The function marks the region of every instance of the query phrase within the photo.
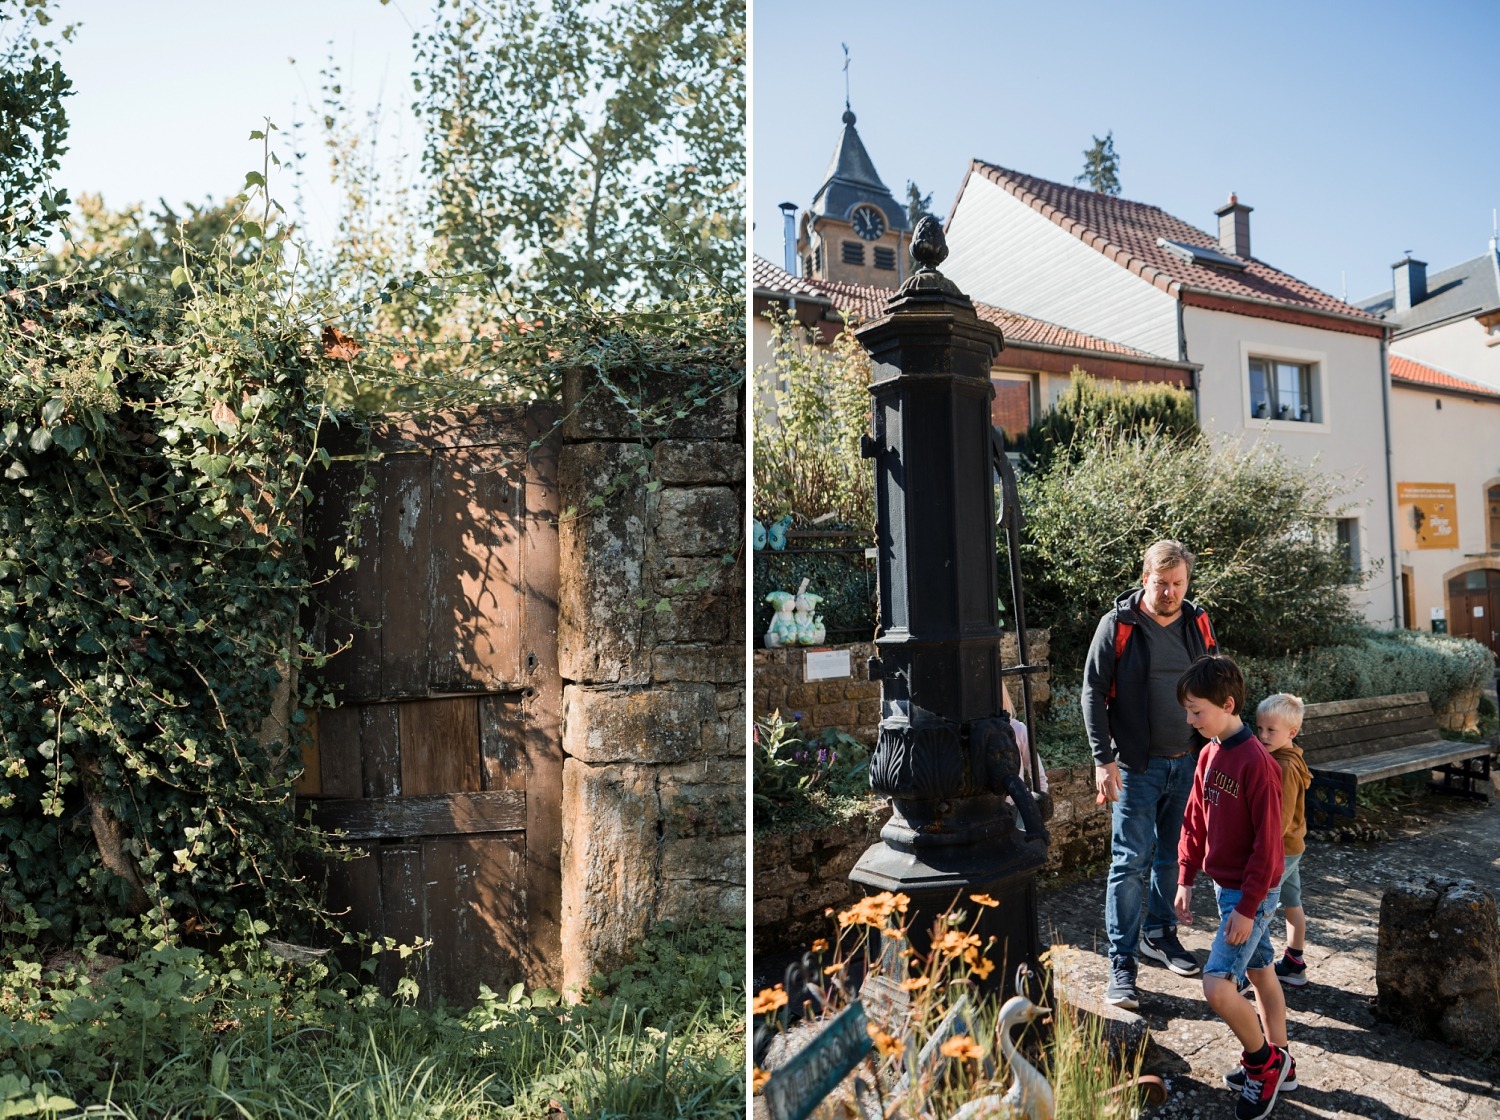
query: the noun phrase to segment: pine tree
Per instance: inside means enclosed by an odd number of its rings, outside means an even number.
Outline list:
[[[1083,172],[1073,180],[1075,184],[1087,184],[1093,191],[1117,197],[1120,192],[1118,173],[1119,158],[1114,150],[1111,129],[1102,140],[1092,135],[1093,147],[1084,151],[1085,163]]]
[[[907,180],[907,200],[906,205],[909,230],[914,230],[920,218],[931,214],[932,193],[922,194],[917,184],[911,180]]]

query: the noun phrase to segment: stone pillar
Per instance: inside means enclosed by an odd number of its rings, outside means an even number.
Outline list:
[[[632,431],[632,418],[587,370],[566,377],[559,481],[563,519],[560,529],[559,665],[563,682],[562,983],[570,988],[619,962],[658,921],[702,918],[742,926],[745,908],[744,823],[744,441],[740,394],[731,393],[692,416],[680,430]],[[657,401],[680,388],[674,379],[644,379],[627,390]]]

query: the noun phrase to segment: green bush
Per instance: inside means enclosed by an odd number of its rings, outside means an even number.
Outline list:
[[[1141,557],[1149,543],[1166,537],[1180,540],[1198,556],[1190,595],[1210,613],[1223,646],[1240,653],[1270,657],[1352,634],[1359,621],[1348,594],[1349,568],[1331,529],[1345,487],[1338,478],[1293,463],[1269,444],[1245,449],[1233,441],[1175,440],[1156,433],[1132,440],[1108,433],[1079,438],[1077,459],[1058,457],[1044,470],[1023,476],[1020,483],[1025,522],[1022,549],[1028,624],[1052,629],[1052,661],[1064,677],[1079,673],[1097,621],[1119,593],[1139,585]]]
[[[1018,441],[1027,470],[1043,470],[1059,457],[1077,460],[1100,432],[1133,439],[1157,433],[1172,441],[1192,441],[1200,432],[1193,396],[1189,391],[1166,384],[1129,385],[1116,381],[1103,381],[1074,366],[1069,387],[1060,394],[1052,408],[1043,413]]]
[[[1247,680],[1247,712],[1266,695],[1280,691],[1294,693],[1309,703],[1392,694],[1426,692],[1435,709],[1440,709],[1460,692],[1482,686],[1495,676],[1495,659],[1486,647],[1470,639],[1409,630],[1381,631],[1365,630],[1353,643],[1314,647],[1298,653],[1274,658],[1247,656],[1237,658]]]
[[[790,721],[777,712],[755,721],[753,755],[754,829],[757,833],[795,827],[817,827],[837,822],[874,804],[868,777],[870,749],[856,737],[830,728],[810,733],[804,738],[796,735],[801,713],[793,713]]]

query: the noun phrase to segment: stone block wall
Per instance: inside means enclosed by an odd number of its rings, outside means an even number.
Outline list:
[[[617,962],[659,921],[701,918],[741,926],[745,916],[744,805],[744,423],[738,393],[721,397],[682,431],[668,430],[647,447],[629,427],[630,417],[581,370],[565,378],[563,442],[559,460],[560,522],[559,660],[563,683],[562,983],[574,987]],[[659,398],[676,387],[646,383],[645,392]]]

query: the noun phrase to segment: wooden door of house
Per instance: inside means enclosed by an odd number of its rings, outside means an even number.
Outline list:
[[[1470,571],[1451,578],[1448,586],[1450,605],[1450,633],[1456,636],[1469,637],[1487,646],[1490,650],[1500,657],[1500,571],[1484,569]]]
[[[389,988],[403,974],[418,979],[424,1002],[471,1003],[482,983],[501,991],[513,983],[556,984],[559,968],[561,746],[556,641],[558,553],[555,443],[550,438],[528,453],[528,446],[553,430],[551,407],[529,406],[396,419],[377,428],[367,446],[363,435],[336,432],[329,445],[335,461],[318,484],[310,515],[313,570],[336,573],[318,593],[313,620],[315,642],[331,655],[318,683],[337,703],[316,710],[314,740],[299,793],[312,803],[315,823],[345,833],[357,856],[328,866],[330,903],[348,910],[350,926],[405,944],[430,940],[431,948],[417,958],[384,957],[379,978]]]

